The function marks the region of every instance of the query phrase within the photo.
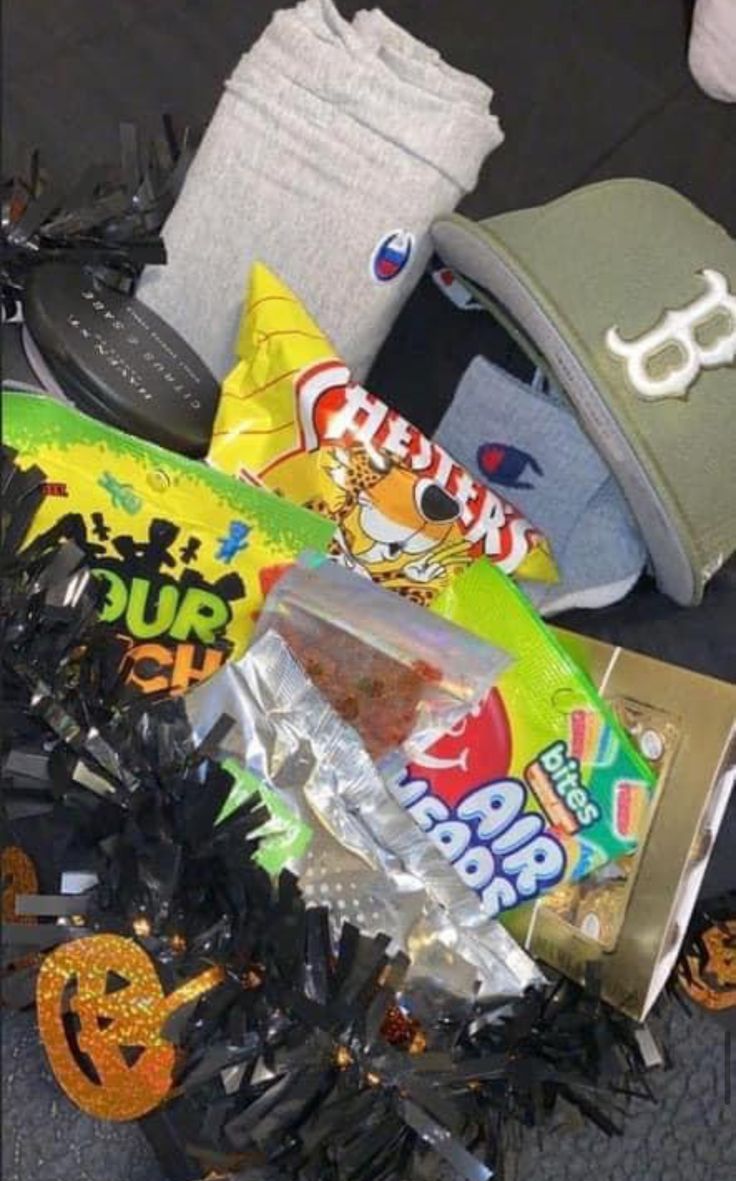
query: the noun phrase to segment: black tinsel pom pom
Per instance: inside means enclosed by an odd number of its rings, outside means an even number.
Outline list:
[[[118,167],[90,167],[69,193],[56,188],[42,173],[38,152],[32,153],[26,178],[16,177],[3,185],[2,206],[3,263],[2,280],[4,317],[12,318],[16,315],[27,271],[42,262],[65,262],[92,266],[99,280],[130,294],[143,267],[167,261],[160,230],[180,190],[195,149],[194,138],[188,128],[179,136],[169,115],[163,118],[163,136],[142,147],[136,126],[126,123],[120,127],[120,162]]]
[[[188,1181],[208,1173],[268,1181],[433,1181],[440,1177],[484,1181],[499,1174],[505,1129],[542,1124],[562,1098],[608,1134],[619,1133],[625,1097],[649,1098],[634,1026],[597,1000],[593,978],[586,992],[568,982],[515,999],[501,997],[459,1015],[440,1003],[429,983],[420,1011],[411,1012],[401,989],[409,962],[382,937],[368,938],[347,924],[334,942],[328,910],[305,905],[295,878],[285,871],[276,882],[253,860],[265,811],[253,797],[219,822],[232,779],[211,757],[215,740],[196,748],[181,700],[119,704],[103,631],[96,621],[97,591],[74,546],[46,536],[22,548],[44,478],[40,471],[20,472],[6,452],[3,468],[3,589],[0,617],[3,677],[12,690],[4,710],[6,740],[2,752],[6,843],[20,845],[37,865],[40,893],[31,903],[34,925],[10,920],[3,932],[4,951],[17,967],[3,978],[3,998],[19,1007],[31,1003],[39,957],[61,942],[105,932],[133,937],[152,958],[166,994],[211,964],[221,968],[221,981],[199,1000],[172,1012],[163,1031],[179,1052],[170,1100],[140,1122],[172,1181]],[[62,884],[66,874],[87,875],[84,893],[69,895]]]

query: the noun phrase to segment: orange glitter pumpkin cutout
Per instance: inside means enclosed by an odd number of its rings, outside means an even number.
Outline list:
[[[34,862],[20,846],[5,846],[1,853],[2,899],[2,924],[34,925],[39,920],[33,915],[18,914],[16,910],[17,898],[22,895],[34,895],[38,893],[39,885]],[[32,953],[15,958],[7,957],[0,974],[4,975],[30,967],[39,961],[39,955]]]
[[[18,846],[7,846],[2,849],[1,857],[2,891],[2,919],[4,923],[34,924],[36,920],[34,916],[16,914],[16,898],[21,895],[32,895],[38,893],[38,880],[33,860]]]
[[[705,953],[705,962],[701,965],[696,955],[688,956],[688,971],[681,970],[679,975],[680,985],[693,1001],[712,1012],[721,1012],[736,1007],[736,920],[729,920],[709,927],[701,937]]]
[[[38,1027],[53,1072],[62,1089],[77,1106],[95,1117],[121,1121],[137,1119],[158,1106],[171,1089],[176,1050],[162,1035],[163,1024],[175,1009],[214,987],[224,977],[221,968],[210,969],[187,982],[168,997],[164,995],[153,961],[135,941],[115,935],[96,935],[60,946],[45,958],[39,973],[36,992]]]

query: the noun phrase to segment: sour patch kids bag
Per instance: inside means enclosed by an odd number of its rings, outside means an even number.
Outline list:
[[[105,585],[106,595],[99,617],[118,634],[126,684],[146,693],[180,692],[213,674],[229,657],[242,655],[269,586],[305,547],[325,551],[333,531],[328,521],[195,462],[101,424],[71,408],[38,394],[2,393],[4,441],[16,451],[21,468],[36,465],[46,474],[45,496],[32,525],[29,541],[52,529],[58,537],[72,539],[84,553],[93,572]]]

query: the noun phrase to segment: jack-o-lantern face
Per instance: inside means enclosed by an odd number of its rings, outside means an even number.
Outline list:
[[[43,962],[37,982],[37,1008],[39,1028],[53,1072],[64,1091],[81,1108],[94,1116],[115,1120],[135,1120],[157,1106],[170,1089],[176,1050],[161,1034],[165,1021],[175,1009],[209,990],[223,978],[221,968],[205,971],[166,997],[151,959],[135,941],[114,935],[99,935],[79,939],[56,948]]]
[[[692,1000],[714,1013],[736,1008],[736,920],[728,920],[709,927],[701,937],[704,955],[702,962],[696,954],[688,956],[687,971],[680,970],[680,984]]]
[[[2,849],[1,859],[2,885],[2,918],[4,923],[34,923],[37,919],[28,915],[17,915],[16,910],[16,900],[19,895],[36,894],[38,890],[38,881],[34,864],[28,855],[19,846],[7,846]]]
[[[17,914],[16,903],[19,896],[37,894],[39,885],[35,867],[30,857],[19,846],[7,846],[2,849],[1,859],[2,885],[2,920],[4,924],[12,924],[34,925],[38,920],[34,915]],[[31,967],[39,958],[33,953],[26,955],[13,953],[6,949],[5,967],[9,972]]]

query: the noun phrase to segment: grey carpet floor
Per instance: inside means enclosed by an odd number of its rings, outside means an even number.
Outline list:
[[[657,1069],[649,1075],[657,1103],[629,1100],[625,1136],[610,1139],[593,1127],[560,1126],[541,1134],[525,1133],[513,1167],[517,1181],[734,1181],[736,1125],[736,1062],[727,1060],[723,1029],[710,1019],[697,1014],[689,1017],[674,1005],[663,1020],[662,1037],[670,1049],[672,1064],[666,1069]],[[6,1014],[2,1025],[3,1124],[2,1181],[165,1181],[145,1140],[135,1125],[104,1123],[82,1114],[65,1098],[51,1076],[38,1041],[33,1017],[27,1014]]]

